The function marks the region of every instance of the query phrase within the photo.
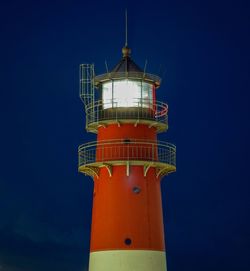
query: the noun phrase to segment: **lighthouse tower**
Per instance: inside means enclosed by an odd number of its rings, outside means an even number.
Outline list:
[[[122,51],[122,58],[113,70],[101,75],[95,76],[93,64],[81,64],[80,69],[80,96],[85,106],[87,131],[97,133],[97,141],[87,143],[79,146],[79,171],[93,177],[94,184],[89,271],[166,271],[166,255],[165,251],[161,193],[161,181],[164,176],[176,170],[176,147],[172,144],[157,140],[157,133],[166,131],[168,127],[168,104],[156,100],[156,93],[162,80],[157,76],[147,73],[135,64],[131,57],[131,51],[126,44]]]

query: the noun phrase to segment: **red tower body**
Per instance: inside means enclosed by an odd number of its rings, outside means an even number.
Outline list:
[[[139,68],[130,57],[130,51],[129,47],[124,47],[122,59],[112,71],[102,75],[94,76],[93,65],[81,65],[81,82],[80,95],[85,105],[86,119],[86,127],[88,131],[97,133],[97,141],[79,146],[79,171],[93,177],[94,183],[91,239],[89,271],[96,271],[166,271],[166,261],[162,209],[161,190],[160,183],[163,176],[176,170],[176,150],[174,145],[164,142],[157,141],[157,133],[167,130],[168,126],[167,120],[168,108],[165,103],[157,102],[155,92],[160,85],[160,77],[146,73]],[[95,87],[100,93],[101,99],[95,102]]]

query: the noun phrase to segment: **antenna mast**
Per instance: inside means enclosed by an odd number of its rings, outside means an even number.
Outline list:
[[[125,11],[125,47],[129,46],[128,45],[128,23],[127,12],[127,8]]]

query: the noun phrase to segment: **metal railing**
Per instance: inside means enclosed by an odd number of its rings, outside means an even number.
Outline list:
[[[91,142],[81,145],[78,150],[79,158],[79,167],[82,166],[95,163],[108,163],[112,161],[137,161],[158,162],[170,165],[176,167],[176,149],[175,145],[165,142],[160,141],[156,142],[124,139],[125,140],[96,141]]]
[[[80,97],[85,106],[89,105],[89,104],[93,105],[94,101],[94,96],[95,98],[94,91],[94,64],[81,64],[80,67],[79,72],[80,74],[79,75],[80,79],[79,92]]]
[[[122,100],[112,99],[112,100],[104,102],[100,100],[86,107],[86,127],[93,123],[98,123],[101,121],[117,120],[115,121],[124,120],[129,120],[127,119],[136,120],[145,120],[154,122],[162,124],[167,126],[168,122],[168,107],[166,103],[161,102],[157,101],[154,103],[150,102],[146,99],[135,99],[127,101]]]

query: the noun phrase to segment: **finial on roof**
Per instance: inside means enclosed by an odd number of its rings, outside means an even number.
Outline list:
[[[122,48],[122,53],[124,58],[129,57],[131,53],[131,49],[128,47],[126,46]]]

